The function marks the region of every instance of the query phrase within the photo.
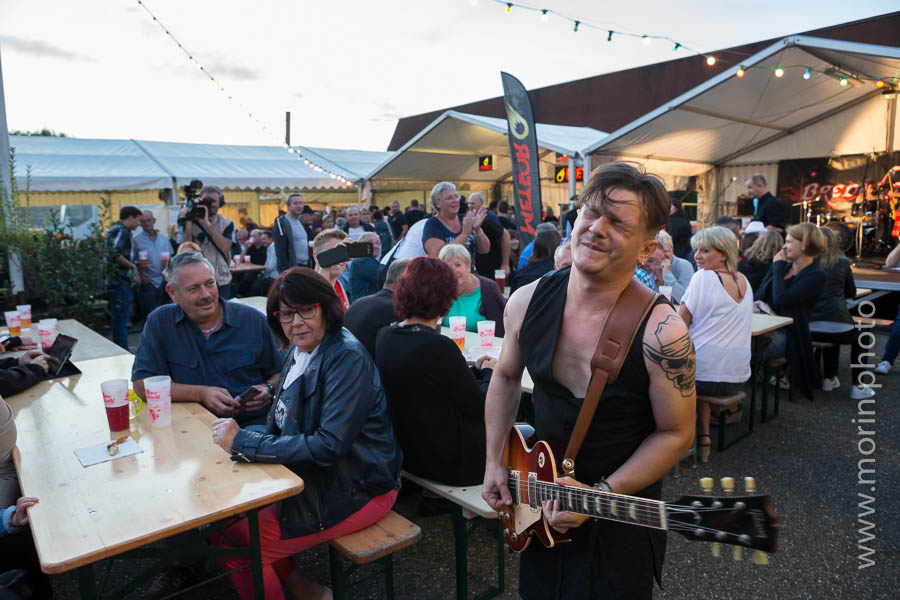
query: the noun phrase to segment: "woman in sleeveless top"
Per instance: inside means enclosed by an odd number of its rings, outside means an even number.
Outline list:
[[[696,352],[696,395],[725,396],[737,393],[750,376],[752,309],[752,290],[746,277],[737,271],[738,244],[732,232],[724,227],[714,226],[697,232],[690,240],[698,268],[683,295],[679,314],[689,328]],[[708,461],[711,446],[710,427],[710,408],[707,403],[698,401],[699,426],[697,431],[698,459],[703,463]]]
[[[304,577],[295,567],[291,556],[321,543],[371,526],[390,511],[399,489],[402,455],[396,443],[379,374],[366,349],[343,327],[343,310],[331,283],[308,268],[294,267],[282,273],[273,284],[267,302],[267,319],[274,336],[289,349],[264,433],[239,428],[233,419],[217,419],[213,425],[213,441],[240,461],[282,464],[304,478],[304,492],[259,510],[259,532],[266,598],[283,599],[282,583],[294,597],[330,597],[327,590]],[[231,558],[220,561],[241,598],[253,598],[253,577],[250,569],[231,571],[248,565],[249,558]],[[249,529],[246,518],[228,527],[214,542],[218,546],[248,545]]]

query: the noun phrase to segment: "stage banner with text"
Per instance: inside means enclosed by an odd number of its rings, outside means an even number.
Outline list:
[[[541,223],[541,197],[540,168],[532,106],[526,90],[518,79],[506,72],[501,73],[507,117],[514,189],[516,223],[521,233],[527,234],[530,238],[534,238],[536,227]]]

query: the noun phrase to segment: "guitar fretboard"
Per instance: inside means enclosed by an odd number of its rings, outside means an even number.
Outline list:
[[[562,510],[594,517],[660,529],[668,529],[665,502],[571,486],[562,486],[554,483],[537,480],[534,474],[529,474],[527,480],[522,480],[518,471],[509,471],[508,486],[515,504],[525,504],[535,509],[541,508],[544,501],[559,500]]]

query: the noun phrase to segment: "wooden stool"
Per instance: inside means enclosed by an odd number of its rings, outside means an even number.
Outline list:
[[[395,512],[391,511],[379,521],[367,528],[335,539],[329,542],[330,571],[334,598],[340,600],[349,597],[347,593],[349,576],[362,565],[377,561],[382,563],[382,571],[385,577],[385,585],[386,597],[391,600],[394,596],[392,554],[397,551],[413,544],[421,537],[421,529],[416,525]],[[344,570],[340,557],[342,556],[353,564]]]
[[[711,413],[716,414],[719,419],[719,426],[717,450],[721,452],[751,434],[753,430],[753,414],[755,408],[751,401],[749,427],[747,431],[726,443],[725,438],[726,423],[724,414],[731,408],[735,407],[746,399],[746,394],[742,391],[732,395],[724,396],[717,396],[697,395],[697,401],[707,403],[710,407]]]
[[[877,327],[882,328],[891,328],[895,324],[893,320],[870,318],[854,315],[853,318],[854,322],[865,328]]]
[[[812,343],[814,350],[814,356],[820,378],[823,376],[823,368],[822,364],[823,358],[823,349],[834,348],[836,344],[828,342],[821,342],[813,341]]]
[[[760,420],[761,423],[766,423],[774,419],[779,415],[780,409],[780,400],[779,396],[781,371],[786,370],[788,363],[786,357],[779,357],[769,361],[764,365],[763,376],[763,389]],[[769,379],[773,374],[775,377],[775,385],[773,413],[768,414],[768,388]],[[785,374],[788,379],[788,400],[793,401],[792,388],[793,388],[791,379],[789,375]]]

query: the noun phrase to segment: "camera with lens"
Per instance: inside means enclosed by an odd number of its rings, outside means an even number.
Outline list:
[[[192,220],[202,219],[208,216],[209,200],[200,196],[200,193],[203,188],[203,184],[201,180],[193,180],[182,188],[186,198],[182,207],[188,210],[187,216]],[[183,219],[179,219],[179,224],[183,224]]]

